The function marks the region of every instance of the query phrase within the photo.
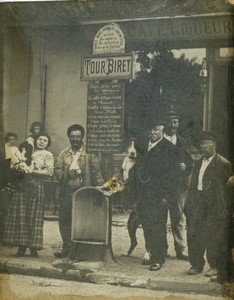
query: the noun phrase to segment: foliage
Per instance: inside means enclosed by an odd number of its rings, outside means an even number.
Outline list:
[[[185,135],[192,135],[202,128],[203,94],[201,88],[201,83],[199,73],[201,66],[195,62],[195,58],[191,60],[185,58],[184,53],[177,59],[171,50],[160,49],[152,52],[148,52],[144,50],[136,52],[137,60],[142,69],[136,74],[136,78],[131,82],[126,85],[125,130],[128,137],[136,136],[146,129],[148,123],[154,119],[164,119],[166,114],[173,110],[180,116],[180,130]]]

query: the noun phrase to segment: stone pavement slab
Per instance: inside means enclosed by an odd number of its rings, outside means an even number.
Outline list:
[[[130,243],[127,230],[126,222],[129,215],[125,214],[121,216],[113,216],[114,222],[112,228],[112,246],[114,255],[116,260],[107,264],[100,262],[80,262],[64,260],[60,261],[53,257],[53,251],[57,250],[61,245],[61,240],[57,221],[45,221],[44,230],[44,249],[39,252],[40,258],[32,258],[28,255],[22,258],[13,257],[16,252],[16,247],[0,247],[0,272],[12,274],[20,274],[45,277],[102,284],[117,285],[132,287],[179,292],[201,294],[210,294],[220,296],[223,294],[223,286],[215,282],[210,282],[210,279],[204,276],[208,268],[207,264],[203,273],[195,276],[190,276],[186,274],[190,266],[188,262],[175,259],[175,252],[173,248],[173,238],[171,233],[168,229],[168,241],[170,258],[167,259],[161,270],[153,272],[149,271],[149,267],[141,265],[141,262],[144,251],[144,244],[143,233],[141,227],[137,231],[138,244],[131,257],[125,257],[121,255],[128,249]]]

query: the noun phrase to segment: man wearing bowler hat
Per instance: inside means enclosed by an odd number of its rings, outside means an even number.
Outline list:
[[[179,118],[175,111],[171,111],[166,115],[165,125],[164,138],[171,142],[174,148],[175,154],[179,164],[179,171],[177,175],[173,180],[172,184],[177,184],[179,179],[179,185],[177,185],[178,191],[178,198],[169,202],[169,209],[171,225],[171,228],[174,240],[174,245],[177,259],[184,260],[188,259],[186,243],[185,225],[184,210],[184,203],[188,186],[189,175],[191,174],[193,165],[188,145],[185,139],[181,137],[178,133],[179,123]]]
[[[177,191],[171,183],[173,178],[177,175],[179,166],[176,158],[174,154],[173,145],[163,137],[164,123],[163,121],[152,120],[148,127],[146,144],[141,144],[142,153],[138,158],[131,174],[131,182],[135,184],[134,191],[136,199],[136,210],[140,218],[144,233],[145,242],[151,253],[150,264],[150,270],[155,271],[161,268],[165,261],[167,251],[166,230],[166,226],[168,206],[169,199],[175,199]]]
[[[200,160],[195,162],[191,183],[185,207],[185,211],[187,222],[187,235],[189,259],[191,267],[187,274],[192,275],[196,275],[202,272],[205,264],[204,254],[206,250],[207,261],[209,265],[209,269],[204,275],[208,277],[216,276],[218,272],[218,265],[219,249],[222,239],[222,235],[226,222],[228,209],[227,192],[227,184],[228,180],[232,175],[232,167],[229,161],[216,152],[216,148],[217,140],[215,134],[208,132],[202,132],[200,140],[200,150],[203,156]]]

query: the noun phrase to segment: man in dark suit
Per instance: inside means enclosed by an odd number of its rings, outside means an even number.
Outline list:
[[[186,243],[185,225],[184,210],[184,203],[188,186],[188,178],[192,171],[193,164],[191,159],[188,145],[185,139],[181,137],[178,133],[179,123],[179,118],[175,112],[171,111],[167,116],[165,126],[164,138],[171,142],[174,148],[175,154],[179,162],[180,169],[178,175],[180,177],[180,181],[178,187],[178,199],[173,199],[169,203],[169,209],[172,233],[174,238],[174,245],[177,259],[186,260],[188,259]],[[178,181],[177,175],[173,180]]]
[[[218,261],[219,253],[220,249],[219,248],[222,241],[222,235],[226,222],[228,209],[227,192],[227,181],[232,175],[232,168],[230,162],[216,152],[216,139],[215,135],[209,132],[203,132],[200,141],[200,150],[204,157],[196,162],[194,168],[185,209],[187,223],[188,237],[187,235],[188,245],[189,259],[191,266],[192,266],[188,272],[189,275],[196,275],[202,272],[205,263],[204,256],[205,251],[210,268],[205,275],[209,277],[217,275]]]
[[[162,122],[153,122],[149,128],[147,137],[148,137],[145,147],[142,145],[142,155],[139,155],[137,160],[130,175],[130,185],[135,184],[133,191],[135,192],[136,204],[136,209],[141,221],[144,233],[145,242],[151,253],[150,266],[151,271],[159,270],[165,261],[167,251],[166,230],[168,203],[172,199],[177,199],[176,193],[178,192],[176,180],[171,179],[177,176],[179,167],[176,156],[174,154],[173,145],[163,137],[164,123]]]

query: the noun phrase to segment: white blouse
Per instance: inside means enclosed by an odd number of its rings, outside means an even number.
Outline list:
[[[34,169],[42,170],[46,170],[48,174],[46,175],[52,176],[54,171],[54,160],[53,155],[50,151],[44,150],[35,150],[35,151],[32,155],[32,160],[34,165]]]

